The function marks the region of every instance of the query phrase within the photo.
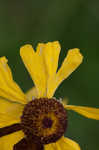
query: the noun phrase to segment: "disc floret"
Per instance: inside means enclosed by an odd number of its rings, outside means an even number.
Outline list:
[[[39,99],[35,99],[31,101],[27,104],[26,105],[24,109],[23,114],[21,118],[22,128],[23,126],[23,131],[27,137],[32,139],[37,142],[39,142],[43,144],[47,144],[49,143],[56,142],[64,133],[67,127],[67,115],[66,111],[61,103],[57,100],[53,98],[50,99],[46,98],[41,98]]]

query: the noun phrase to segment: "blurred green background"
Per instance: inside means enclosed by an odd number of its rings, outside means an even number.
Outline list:
[[[56,40],[60,41],[62,48],[60,59],[60,65],[63,60],[69,48],[79,47],[84,56],[84,61],[82,65],[66,80],[61,85],[56,92],[56,97],[67,97],[69,100],[69,104],[88,106],[99,107],[99,68],[99,32],[99,1],[97,0],[49,0],[51,1],[43,0],[36,0],[22,1],[16,0],[4,1],[0,0],[0,56],[6,55],[9,60],[9,64],[13,72],[14,78],[24,91],[25,91],[32,87],[32,81],[29,76],[23,64],[19,55],[19,50],[22,45],[29,43],[36,47],[37,43],[40,42],[56,41]],[[73,112],[68,112],[68,119],[69,121],[66,136],[78,142],[81,146],[82,150],[99,150],[99,121],[87,119]]]

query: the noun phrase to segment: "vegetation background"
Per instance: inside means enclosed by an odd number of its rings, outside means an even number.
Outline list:
[[[66,80],[61,85],[56,92],[56,97],[67,97],[69,100],[69,104],[80,105],[86,106],[99,107],[99,45],[99,1],[97,0],[49,0],[51,1],[45,0],[26,0],[22,1],[16,0],[5,1],[0,0],[0,56],[5,55],[9,60],[9,64],[13,72],[14,78],[24,91],[26,91],[33,86],[32,81],[29,76],[23,64],[19,55],[19,50],[22,45],[29,43],[36,47],[37,43],[40,42],[56,41],[56,40],[60,41],[62,48],[60,59],[60,65],[63,60],[69,48],[80,48],[84,56],[84,61],[82,65]],[[68,112],[68,129],[66,133],[66,136],[78,142],[81,146],[82,150],[99,150],[99,121],[90,120],[83,117],[72,112]]]

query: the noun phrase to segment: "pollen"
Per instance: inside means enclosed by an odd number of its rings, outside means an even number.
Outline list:
[[[22,117],[21,118],[21,122],[23,131],[28,138],[34,140],[32,141],[38,142],[42,144],[47,144],[55,142],[60,138],[62,137],[67,128],[67,113],[62,104],[57,100],[53,98],[50,99],[46,98],[42,98],[38,99],[34,99],[27,104],[25,105]]]

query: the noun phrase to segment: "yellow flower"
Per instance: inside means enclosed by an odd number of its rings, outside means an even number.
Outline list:
[[[50,42],[46,44],[41,43],[37,45],[36,53],[31,45],[27,45],[23,46],[20,50],[20,54],[25,65],[31,77],[34,82],[35,86],[25,94],[22,91],[13,79],[11,71],[7,63],[7,58],[3,57],[0,58],[0,150],[35,150],[55,150],[53,149],[62,150],[80,150],[79,145],[75,142],[63,136],[67,126],[67,110],[72,110],[86,117],[94,119],[99,120],[99,109],[86,107],[69,105],[63,104],[59,101],[53,98],[54,92],[61,82],[65,79],[82,63],[83,57],[80,52],[77,48],[69,50],[67,56],[63,62],[63,63],[59,70],[57,70],[60,51],[60,46],[59,42]]]

